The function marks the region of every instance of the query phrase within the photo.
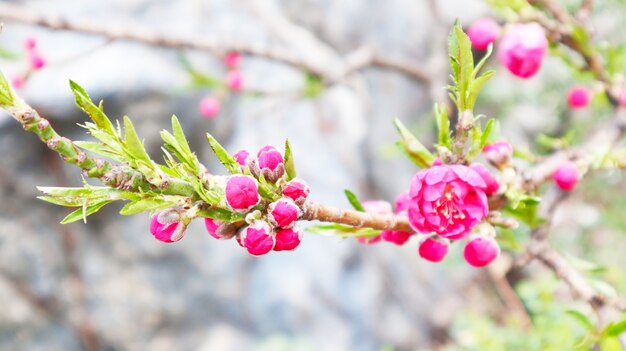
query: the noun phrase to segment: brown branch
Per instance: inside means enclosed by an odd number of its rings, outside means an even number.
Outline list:
[[[408,217],[404,216],[391,214],[387,215],[382,215],[337,208],[317,203],[307,202],[303,207],[303,214],[301,219],[306,220],[316,220],[324,222],[329,222],[343,224],[359,228],[370,228],[384,230],[389,230],[411,232],[414,230],[409,226]]]

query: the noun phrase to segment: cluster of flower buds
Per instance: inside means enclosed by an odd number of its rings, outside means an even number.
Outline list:
[[[20,89],[24,85],[26,80],[32,71],[36,71],[44,67],[46,63],[45,59],[43,57],[37,49],[37,40],[33,37],[28,37],[24,42],[24,50],[25,50],[28,68],[25,74],[19,75],[14,75],[12,78],[12,84],[15,89]]]

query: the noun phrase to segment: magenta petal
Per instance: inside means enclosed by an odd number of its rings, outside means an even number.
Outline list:
[[[477,172],[466,166],[458,165],[452,165],[450,166],[455,174],[457,174],[460,179],[473,186],[478,187],[485,188],[486,184],[482,178]]]
[[[423,194],[423,199],[426,201],[435,201],[443,196],[443,195],[445,188],[446,183],[438,183],[438,184],[426,186],[424,189]]]
[[[428,185],[432,185],[441,182],[447,182],[455,179],[456,178],[455,174],[451,172],[449,166],[445,165],[435,166],[430,168],[427,173],[425,179],[425,183]]]

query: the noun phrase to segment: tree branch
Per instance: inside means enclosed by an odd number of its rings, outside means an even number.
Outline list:
[[[413,230],[410,226],[406,216],[395,215],[391,214],[387,215],[382,215],[343,209],[332,207],[326,205],[308,202],[303,207],[303,214],[301,219],[308,220],[318,220],[324,222],[329,222],[343,224],[359,228],[370,228],[383,230],[387,230],[413,232]]]

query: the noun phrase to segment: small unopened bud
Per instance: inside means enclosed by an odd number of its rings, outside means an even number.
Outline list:
[[[44,59],[41,55],[34,51],[30,51],[28,55],[28,59],[31,67],[34,70],[38,70],[44,67],[46,63]]]
[[[169,243],[177,241],[181,239],[184,235],[187,225],[182,222],[173,222],[163,221],[159,213],[152,215],[150,226],[150,230],[153,236],[158,240]],[[166,215],[162,217],[168,217]]]
[[[37,41],[35,37],[27,37],[24,41],[24,46],[26,50],[27,51],[31,51],[35,49],[37,44]]]
[[[242,72],[238,70],[232,70],[227,73],[226,82],[227,85],[230,90],[235,91],[241,91],[243,88],[244,77]]]
[[[274,248],[276,241],[271,228],[267,222],[259,220],[254,222],[248,226],[243,228],[240,233],[240,240],[243,247],[246,248],[249,253],[253,255],[263,255],[268,253]]]
[[[502,169],[507,167],[511,163],[513,150],[511,144],[508,142],[503,140],[485,146],[483,149],[483,153],[487,160],[498,169]]]
[[[260,199],[257,183],[255,179],[249,176],[239,175],[233,175],[228,178],[225,188],[225,194],[228,205],[234,210],[240,212],[246,212],[259,203]]]
[[[285,171],[283,162],[284,162],[282,154],[278,150],[272,146],[265,146],[258,152],[257,157],[257,165],[261,174],[265,177],[265,179],[271,182],[275,182],[281,177],[282,177]]]
[[[481,51],[487,50],[488,46],[496,40],[500,32],[500,27],[493,19],[489,18],[482,18],[471,24],[471,26],[467,30],[467,34],[474,48]]]
[[[301,206],[304,203],[310,192],[310,188],[308,186],[305,181],[296,178],[286,183],[282,190],[282,194],[287,197],[291,198],[297,204]]]
[[[536,23],[514,24],[507,32],[500,43],[498,53],[498,60],[514,75],[524,79],[532,77],[538,72],[547,53],[548,49],[548,41],[542,27]]]
[[[552,176],[555,183],[559,188],[565,191],[569,191],[573,190],[577,183],[579,179],[580,175],[579,171],[575,164],[571,162],[567,162],[560,165],[555,171]]]
[[[20,75],[13,75],[11,79],[11,85],[12,85],[14,89],[20,89],[24,86],[25,82],[24,77]]]
[[[500,249],[497,243],[493,237],[481,235],[472,235],[464,248],[464,258],[472,267],[482,267],[487,265],[496,259],[500,253]]]
[[[591,92],[586,88],[582,86],[575,86],[568,91],[567,97],[567,101],[569,106],[573,109],[580,109],[586,107],[589,103],[591,99]]]
[[[295,224],[298,217],[300,213],[300,209],[295,203],[292,199],[284,197],[272,203],[268,207],[268,219],[273,226],[281,228],[290,228]]]
[[[291,228],[282,229],[278,230],[275,236],[276,243],[273,250],[276,251],[290,251],[295,249],[301,243],[302,237],[302,231],[297,225]]]
[[[242,59],[240,52],[232,51],[226,54],[224,58],[224,62],[227,67],[231,69],[233,69],[239,67],[241,63]]]
[[[237,230],[237,226],[231,223],[225,223],[221,221],[210,218],[205,218],[205,226],[209,234],[213,237],[217,239],[229,239],[236,235]]]
[[[206,118],[211,119],[215,117],[219,114],[220,110],[220,102],[217,98],[212,96],[209,96],[202,99],[199,104],[199,110],[201,115]]]
[[[449,246],[449,240],[435,236],[429,236],[424,239],[420,244],[418,250],[419,256],[431,262],[438,262],[442,261],[447,254]]]
[[[239,151],[233,155],[234,158],[237,163],[242,166],[246,166],[250,158],[250,153],[246,150],[241,150]]]
[[[381,236],[383,240],[393,243],[397,245],[402,245],[408,241],[410,239],[409,238],[414,234],[410,232],[396,231],[385,230],[381,232]]]

